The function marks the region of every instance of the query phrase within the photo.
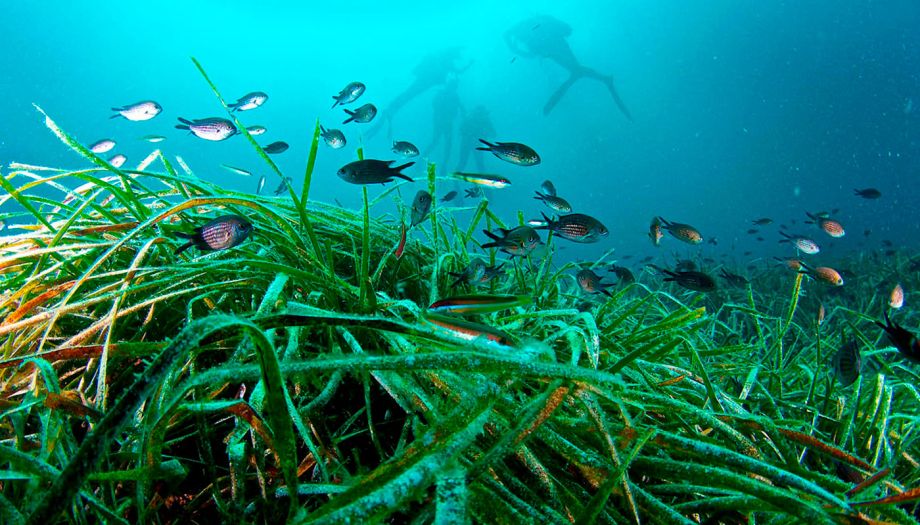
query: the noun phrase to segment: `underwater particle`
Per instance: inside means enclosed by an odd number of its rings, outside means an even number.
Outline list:
[[[225,250],[236,246],[243,242],[253,230],[253,226],[246,218],[236,215],[226,215],[215,218],[204,225],[196,228],[193,233],[176,232],[175,236],[189,240],[175,251],[176,256],[189,248],[194,246],[203,251]]]
[[[549,180],[546,180],[541,183],[541,188],[544,194],[555,196],[557,195],[557,191],[553,183]]]
[[[449,202],[453,200],[453,199],[457,197],[458,193],[457,191],[451,191],[446,194],[440,199],[440,202]]]
[[[601,238],[606,237],[609,233],[608,229],[598,220],[588,215],[575,213],[576,214],[560,215],[558,219],[554,220],[541,213],[542,217],[546,224],[535,228],[540,229],[548,229],[561,238],[575,242],[582,243],[591,243],[598,242]]]
[[[703,240],[703,238],[698,230],[694,227],[687,224],[668,221],[659,215],[658,219],[661,223],[661,227],[677,239],[689,244],[700,244]]]
[[[130,121],[144,121],[149,120],[157,116],[163,109],[159,104],[153,101],[143,101],[119,107],[110,108],[117,113],[109,118],[115,118],[122,117]]]
[[[256,136],[264,134],[268,129],[264,126],[258,125],[254,125],[246,128],[247,132],[252,136]]]
[[[558,196],[546,194],[536,191],[536,195],[534,199],[541,201],[554,211],[561,213],[567,213],[572,211],[572,208],[568,201]]]
[[[892,345],[896,347],[902,356],[915,363],[920,363],[920,341],[915,335],[898,324],[891,321],[887,311],[884,315],[885,324],[875,320],[876,324],[883,329]]]
[[[339,93],[339,94],[332,97],[335,101],[332,108],[334,108],[338,105],[348,104],[356,100],[365,92],[366,88],[365,84],[358,82],[351,82],[344,87]]]
[[[826,214],[818,214],[814,215],[806,212],[806,215],[809,217],[810,221],[805,221],[806,224],[815,224],[823,231],[833,238],[839,238],[845,236],[845,231],[841,223],[828,217]]]
[[[337,175],[347,182],[354,184],[384,184],[391,181],[395,178],[400,178],[413,183],[413,179],[401,173],[401,170],[405,169],[415,164],[415,162],[410,162],[395,167],[391,167],[395,160],[388,161],[371,159],[365,159],[348,163],[337,171]]]
[[[261,175],[258,182],[256,192],[257,195],[260,195],[263,189],[267,179],[265,175]]]
[[[166,137],[165,137],[161,135],[146,135],[140,138],[143,140],[150,143],[157,143],[162,142],[166,140]]]
[[[268,100],[268,96],[265,92],[255,91],[257,92],[252,92],[245,95],[232,104],[228,105],[231,111],[248,111],[260,107]]]
[[[250,176],[253,174],[248,171],[241,168],[236,167],[224,164],[221,164],[221,167],[233,173],[244,176]]]
[[[108,159],[109,164],[116,168],[119,168],[124,165],[127,159],[126,155],[121,154],[117,154]]]
[[[581,289],[589,294],[602,293],[608,297],[612,297],[611,293],[605,288],[607,288],[615,285],[611,283],[602,283],[602,278],[590,269],[581,269],[576,275],[576,279]]]
[[[419,190],[413,200],[411,208],[411,228],[422,222],[427,216],[430,210],[432,202],[432,198],[430,193],[424,190]]]
[[[342,124],[346,124],[350,122],[363,123],[368,123],[373,120],[377,113],[377,107],[369,103],[358,107],[355,111],[344,109],[345,113],[350,116]]]
[[[461,295],[444,298],[437,301],[428,306],[427,311],[448,314],[483,314],[527,305],[532,302],[531,296],[521,295],[505,295],[483,294],[481,295]]]
[[[223,141],[239,132],[231,121],[221,118],[210,118],[190,120],[179,117],[178,119],[181,124],[175,126],[176,129],[186,130],[193,134],[199,138],[210,141]]]
[[[497,189],[501,189],[510,185],[511,181],[506,178],[492,174],[473,173],[465,172],[454,172],[453,176],[462,180],[482,186],[485,186]],[[475,195],[470,195],[470,190],[467,190],[467,197],[472,197]]]
[[[890,293],[889,302],[889,306],[894,309],[899,309],[903,307],[905,298],[905,293],[903,288],[900,283],[897,283]]]
[[[874,188],[866,188],[864,189],[854,189],[854,195],[867,199],[871,200],[880,198],[882,195],[880,191]]]
[[[513,257],[518,256],[525,256],[534,250],[541,242],[539,235],[534,228],[527,226],[519,226],[510,230],[501,228],[498,230],[499,235],[486,230],[482,232],[489,237],[493,241],[481,245],[482,249],[497,248],[501,251]]]
[[[790,235],[784,232],[779,232],[785,239],[778,241],[781,243],[791,243],[796,249],[805,254],[812,255],[819,253],[820,249],[816,242],[811,239],[798,235]]]
[[[839,348],[832,358],[832,363],[835,376],[842,386],[846,387],[852,384],[858,379],[861,369],[861,355],[858,344],[856,340],[850,340]]]
[[[393,153],[402,156],[406,158],[410,158],[415,157],[419,155],[419,151],[417,147],[410,142],[406,141],[394,141],[391,149]]]
[[[337,129],[327,129],[320,125],[321,132],[321,136],[326,144],[333,149],[340,149],[346,145],[346,139],[342,131]]]
[[[264,147],[263,150],[268,154],[279,154],[284,152],[288,150],[289,146],[286,142],[282,141],[276,141]]]
[[[90,151],[97,154],[105,153],[111,151],[116,145],[116,141],[109,139],[103,139],[96,142],[89,146]]]
[[[540,163],[541,159],[535,150],[524,144],[513,142],[501,142],[491,143],[482,139],[478,139],[486,147],[477,147],[476,149],[482,151],[488,151],[498,158],[515,165],[524,166],[533,166]]]
[[[651,222],[649,229],[648,236],[655,247],[660,246],[660,242],[664,235],[661,228],[661,219],[658,217],[654,217]]]

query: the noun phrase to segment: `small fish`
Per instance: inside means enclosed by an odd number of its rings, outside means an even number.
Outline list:
[[[774,256],[774,259],[785,265],[789,269],[797,272],[803,269],[804,263],[797,259],[782,259]]]
[[[462,172],[455,172],[453,175],[458,178],[467,182],[497,189],[501,189],[510,185],[511,181],[506,178],[497,175],[489,174],[472,173]]]
[[[120,116],[130,121],[144,121],[149,120],[157,116],[163,109],[159,104],[153,101],[144,101],[133,104],[110,108],[117,113],[109,118],[116,118]]]
[[[821,282],[834,286],[841,286],[844,284],[844,280],[840,273],[833,269],[828,267],[816,267],[812,268],[802,263],[802,269],[798,272],[804,273]]]
[[[415,157],[419,155],[419,151],[417,147],[413,144],[407,141],[394,141],[392,147],[392,152],[398,155],[400,155],[406,158],[410,158]]]
[[[253,125],[255,126],[250,126],[246,128],[248,133],[253,136],[258,136],[264,134],[267,130],[266,126],[257,125]]]
[[[709,237],[706,242],[711,245],[718,245],[718,239],[715,237]]]
[[[554,211],[561,213],[568,213],[572,211],[571,205],[563,198],[553,195],[546,194],[536,191],[536,195],[534,198],[541,201]]]
[[[199,138],[210,141],[222,141],[234,135],[238,132],[236,128],[232,122],[226,119],[220,118],[210,118],[190,120],[179,117],[180,124],[175,126],[178,129],[187,130]]]
[[[821,214],[812,215],[811,213],[806,212],[806,214],[810,220],[805,223],[815,224],[822,230],[830,236],[834,238],[839,238],[845,236],[845,231],[841,223],[828,217],[828,216]]]
[[[400,238],[398,242],[397,246],[394,252],[394,256],[398,259],[402,257],[405,248],[407,237],[407,228],[405,223],[401,221],[400,228]]]
[[[321,136],[327,145],[333,149],[340,149],[346,145],[346,139],[342,131],[337,129],[327,129],[320,125],[321,132]]]
[[[724,268],[721,268],[721,275],[722,279],[726,281],[730,286],[735,287],[744,287],[748,285],[750,281],[746,278],[742,276],[728,271]]]
[[[366,159],[348,163],[337,171],[337,175],[347,182],[354,184],[384,184],[391,181],[395,178],[400,178],[413,183],[413,179],[401,173],[401,170],[405,169],[415,164],[415,162],[411,162],[394,167],[391,166],[395,161],[387,161],[371,159]]]
[[[854,189],[854,194],[865,199],[879,199],[882,195],[880,191],[874,188],[866,188],[864,189]]]
[[[432,202],[432,197],[430,193],[424,190],[419,190],[414,198],[411,209],[411,228],[422,222],[427,216],[430,210]]]
[[[825,319],[826,315],[826,310],[823,303],[820,303],[816,318],[816,321],[819,327],[822,325]]]
[[[481,281],[486,272],[486,266],[484,262],[479,259],[472,259],[469,265],[460,272],[448,272],[449,275],[455,278],[455,280],[451,285],[451,290],[461,284],[470,285]]]
[[[448,335],[470,341],[480,340],[503,347],[512,347],[515,345],[514,340],[509,334],[486,325],[469,321],[456,317],[434,313],[427,313],[424,318],[427,322],[431,324],[439,330]]]
[[[672,222],[668,221],[662,217],[658,217],[662,224],[662,228],[668,231],[674,237],[684,242],[691,244],[700,244],[703,240],[703,238],[697,229],[687,224]]]
[[[196,228],[192,234],[176,232],[176,236],[188,240],[188,242],[179,247],[174,254],[178,255],[189,248],[194,246],[203,251],[223,250],[231,248],[240,244],[249,236],[253,229],[253,225],[245,218],[237,215],[226,215],[215,218],[204,225]]]
[[[283,141],[276,141],[262,148],[268,154],[279,154],[284,152],[289,149],[289,145]]]
[[[538,164],[542,161],[539,156],[533,149],[526,145],[520,143],[510,142],[502,142],[490,143],[480,138],[480,142],[486,146],[475,148],[481,151],[489,151],[498,158],[507,162],[521,166],[533,166]]]
[[[263,189],[267,179],[265,175],[261,175],[258,182],[257,186],[256,195],[260,195]]]
[[[798,250],[805,254],[812,255],[816,254],[820,252],[820,248],[815,241],[805,237],[796,235],[789,235],[784,232],[780,232],[781,235],[786,238],[778,242],[785,243],[792,243],[796,248]]]
[[[759,233],[759,230],[755,228],[751,228],[746,231],[747,234],[753,235]]]
[[[759,226],[763,226],[771,224],[774,221],[770,218],[764,217],[763,218],[759,218],[752,221],[752,224]]]
[[[905,298],[905,293],[903,288],[900,283],[897,283],[890,293],[889,302],[889,306],[894,309],[899,309],[903,307]]]
[[[717,286],[715,280],[707,274],[697,271],[688,271],[676,272],[654,267],[666,275],[664,281],[669,282],[674,282],[682,287],[693,291],[704,292],[710,292],[716,290]]]
[[[358,107],[355,111],[344,109],[345,113],[350,117],[343,121],[345,125],[350,122],[363,123],[367,123],[374,119],[377,113],[377,108],[372,104],[368,103]]]
[[[127,160],[126,156],[122,154],[117,154],[108,159],[109,164],[116,168],[119,168],[123,166]]]
[[[166,137],[159,135],[146,135],[143,137],[140,139],[151,143],[158,143],[162,142],[166,140]]]
[[[852,384],[858,379],[861,369],[861,356],[857,340],[850,340],[839,348],[832,358],[832,363],[835,376],[842,386],[846,387]]]
[[[499,229],[500,236],[483,229],[483,233],[492,239],[492,242],[486,243],[481,245],[482,249],[496,248],[512,256],[525,256],[534,250],[541,242],[539,235],[534,229],[528,226],[519,226],[510,230],[504,229]]]
[[[482,197],[484,194],[483,188],[478,186],[474,186],[465,190],[465,198],[473,198]]]
[[[105,153],[111,151],[116,146],[116,142],[110,139],[102,139],[89,146],[90,151],[97,154]]]
[[[263,92],[256,91],[245,95],[236,102],[227,106],[233,111],[248,111],[259,107],[267,101],[268,95]]]
[[[601,283],[601,277],[590,269],[582,269],[577,273],[576,278],[577,281],[582,290],[588,293],[601,293],[609,297],[612,297],[611,293],[605,289],[614,285],[610,283]]]
[[[541,189],[542,189],[544,194],[552,196],[556,196],[557,192],[555,187],[553,183],[549,180],[545,180],[541,185]]]
[[[439,200],[442,202],[449,202],[453,200],[458,196],[458,192],[456,191],[451,191],[446,194]]]
[[[460,295],[441,299],[433,303],[427,308],[428,312],[456,314],[483,314],[528,305],[532,302],[531,296],[521,295]]]
[[[291,184],[291,177],[284,177],[281,183],[277,189],[272,193],[276,196],[279,196],[288,191]]]
[[[651,222],[648,235],[651,241],[655,247],[659,247],[660,242],[664,235],[661,228],[661,221],[659,217],[654,217]]]
[[[623,266],[613,265],[608,270],[609,272],[613,272],[616,274],[619,283],[627,284],[634,283],[636,280],[634,274],[627,268]]]
[[[233,173],[244,176],[250,176],[253,174],[246,170],[236,167],[224,164],[221,164],[221,167]]]
[[[338,105],[348,104],[356,100],[365,92],[366,88],[365,84],[358,82],[351,82],[340,91],[338,95],[332,97],[335,101],[332,108],[334,108]]]
[[[915,363],[920,363],[920,341],[915,335],[898,324],[891,321],[887,311],[884,314],[885,325],[875,320],[876,324],[884,330],[891,344],[895,346],[902,355],[902,356]]]
[[[576,214],[560,215],[557,220],[552,220],[543,213],[543,218],[547,225],[538,227],[536,229],[548,229],[560,237],[574,242],[585,243],[591,243],[598,242],[602,237],[606,237],[609,233],[608,229],[598,220],[588,215],[575,213]]]

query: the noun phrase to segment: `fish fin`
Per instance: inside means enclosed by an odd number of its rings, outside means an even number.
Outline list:
[[[599,292],[605,295],[610,298],[612,298],[612,294],[606,288],[602,288]],[[604,285],[607,286],[612,286],[610,285]]]
[[[177,129],[190,131],[190,127],[187,125],[182,124],[179,124],[175,125],[176,130]]]
[[[120,112],[125,110],[127,108],[123,107],[113,107],[112,106],[111,111]]]
[[[344,109],[344,111],[348,116],[349,114],[349,118],[344,121],[343,120],[343,124],[346,124],[355,120],[355,112],[348,109]]]
[[[195,244],[194,240],[189,240],[189,241],[182,245],[178,248],[175,250],[174,255],[178,255],[195,245]]]
[[[668,221],[662,217],[660,216],[659,216],[656,218],[660,221],[660,225],[665,226],[666,228],[672,224],[670,221]]]
[[[191,234],[183,232],[174,232],[174,235],[179,238],[184,239],[193,239],[198,235],[194,233],[192,234]]]
[[[119,113],[117,113],[109,117],[109,119],[113,119],[121,117],[124,117]]]
[[[410,167],[416,163],[414,161],[395,167],[391,168],[393,176],[401,178],[410,182],[414,182],[414,179],[404,174],[400,173],[401,170]]]
[[[193,122],[187,119],[180,117],[177,119],[182,123],[188,125],[192,125],[193,123]]]
[[[499,241],[503,239],[490,231],[484,229],[483,232],[486,235],[490,238],[495,241]]]
[[[538,191],[535,191],[536,195],[534,198],[535,199],[540,201],[545,202],[546,197],[547,196]]]
[[[332,96],[331,99],[332,97],[335,101],[331,108],[332,109],[334,109],[339,103],[339,98],[336,96]]]
[[[491,151],[492,148],[496,146],[496,144],[489,143],[489,142],[483,139],[479,139],[479,141],[487,146],[488,147],[477,147],[476,150],[487,151]]]
[[[326,128],[323,127],[325,126],[320,125],[320,129],[322,134],[325,134],[327,132]]]

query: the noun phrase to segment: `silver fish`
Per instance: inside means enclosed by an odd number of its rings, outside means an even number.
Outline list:
[[[153,143],[157,143],[162,142],[166,140],[166,137],[159,135],[147,135],[141,138],[141,139],[148,142]]]
[[[545,194],[537,191],[534,198],[541,201],[556,212],[567,213],[572,211],[571,205],[563,198],[553,195]]]
[[[195,228],[194,233],[189,233],[176,232],[175,236],[189,240],[175,251],[176,256],[189,248],[194,246],[203,251],[224,250],[237,246],[245,240],[253,230],[253,226],[246,218],[235,215],[226,215],[214,219],[202,226]]]
[[[394,141],[392,147],[392,152],[407,158],[415,157],[419,155],[419,151],[417,147],[413,144],[407,141]]]
[[[244,176],[250,176],[253,174],[246,170],[236,167],[224,164],[221,164],[221,168],[222,167],[231,172]]]
[[[346,145],[346,139],[342,131],[335,129],[327,129],[320,125],[321,135],[327,145],[333,149],[340,149]]]
[[[112,150],[116,146],[116,142],[110,139],[102,139],[89,146],[89,149],[94,153],[100,154],[101,153],[105,153]]]
[[[545,180],[541,185],[541,189],[542,189],[544,194],[552,196],[556,196],[557,192],[555,187],[553,183],[549,180]]]
[[[109,118],[118,118],[119,116],[131,121],[144,121],[149,120],[157,116],[163,109],[159,104],[153,101],[143,101],[119,107],[110,108],[117,113]]]
[[[267,130],[266,126],[257,125],[253,125],[255,126],[250,126],[245,129],[253,136],[263,135]]]
[[[260,195],[263,189],[266,182],[266,176],[262,175],[259,180],[258,183],[256,193],[258,195]]]
[[[126,155],[121,154],[117,154],[113,156],[107,161],[114,167],[119,168],[124,165],[127,159]]]
[[[333,108],[337,105],[350,103],[356,100],[365,92],[366,88],[365,84],[358,82],[351,82],[342,89],[338,95],[332,97],[335,101],[332,107]]]
[[[268,154],[278,154],[283,152],[287,150],[289,146],[286,142],[280,141],[276,141],[262,148]]]
[[[211,141],[222,141],[232,136],[238,132],[236,128],[232,122],[226,119],[220,118],[209,118],[192,120],[185,119],[180,117],[178,120],[182,123],[175,126],[177,129],[188,130],[197,137]]]
[[[513,142],[499,142],[493,143],[480,139],[480,142],[485,146],[475,148],[478,150],[490,152],[498,158],[507,162],[521,166],[533,166],[538,164],[542,161],[536,151],[524,144]]]
[[[257,108],[262,105],[267,101],[268,97],[266,93],[257,91],[245,95],[236,102],[227,106],[233,111],[245,111]]]
[[[432,202],[432,197],[430,193],[424,190],[419,190],[414,198],[411,210],[411,226],[414,227],[423,221],[428,214],[430,210]]]
[[[350,116],[342,124],[346,124],[353,121],[357,123],[368,123],[377,115],[377,108],[372,104],[368,103],[359,107],[354,111],[346,109],[343,111]]]
[[[274,192],[274,196],[279,196],[286,192],[290,186],[292,178],[286,176],[282,181],[282,182],[279,186]]]

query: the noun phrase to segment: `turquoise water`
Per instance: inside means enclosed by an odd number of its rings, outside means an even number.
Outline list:
[[[228,100],[258,89],[271,97],[264,106],[241,115],[243,122],[269,127],[261,142],[287,141],[292,148],[274,159],[295,181],[302,173],[314,120],[345,130],[348,147],[320,150],[311,197],[357,208],[361,191],[335,177],[335,170],[355,157],[355,148],[363,143],[367,157],[391,159],[390,140],[410,140],[422,150],[418,164],[406,172],[420,178],[426,158],[448,173],[456,168],[462,154],[459,120],[478,106],[485,108],[496,133],[482,138],[523,142],[537,149],[544,162],[528,169],[507,164],[484,152],[471,152],[466,170],[498,173],[513,180],[511,188],[489,191],[489,198],[509,222],[520,209],[530,219],[548,210],[530,197],[549,178],[577,210],[600,218],[612,232],[602,244],[564,246],[563,258],[592,259],[610,249],[639,258],[655,251],[646,238],[649,219],[656,215],[695,225],[706,237],[717,237],[719,246],[703,245],[704,255],[741,262],[789,252],[777,243],[777,223],[762,229],[763,242],[745,233],[752,218],[766,216],[789,225],[790,231],[817,232],[801,223],[805,211],[835,210],[849,236],[829,243],[825,258],[879,247],[883,240],[915,248],[920,226],[917,215],[918,125],[920,98],[920,6],[915,2],[862,3],[721,1],[700,3],[631,1],[627,2],[466,2],[433,6],[418,2],[287,3],[181,2],[10,3],[4,6],[0,63],[0,160],[76,168],[82,162],[47,132],[32,104],[38,104],[81,141],[114,138],[131,167],[156,147],[183,158],[202,177],[253,192],[263,165],[241,137],[209,144],[174,128],[178,118],[222,117],[222,110],[188,58],[198,57]],[[589,79],[576,81],[547,115],[543,106],[569,74],[550,58],[527,57],[506,45],[505,32],[540,15],[551,16],[530,26],[532,33],[546,33],[545,42],[567,45],[579,62],[611,77],[634,121],[625,118],[602,83]],[[437,81],[393,112],[387,108],[415,80],[419,63],[455,48],[455,85]],[[332,95],[355,79],[369,86],[358,103],[373,102],[381,111],[374,123],[341,125],[345,113],[330,108]],[[109,119],[110,107],[146,99],[156,100],[166,109],[148,123]],[[855,187],[877,187],[884,197],[871,202],[852,196]],[[221,162],[256,171],[253,178],[239,177],[220,168]],[[551,24],[566,24],[572,32],[553,43]],[[137,139],[145,134],[163,134],[167,141],[155,146]],[[694,253],[701,249],[669,242],[667,252]],[[460,108],[434,104],[454,97]],[[466,187],[444,184],[441,193]],[[454,146],[448,153],[443,146],[449,136]],[[401,195],[409,202],[416,187]],[[441,147],[429,147],[440,133]],[[278,186],[270,177],[266,192]]]

